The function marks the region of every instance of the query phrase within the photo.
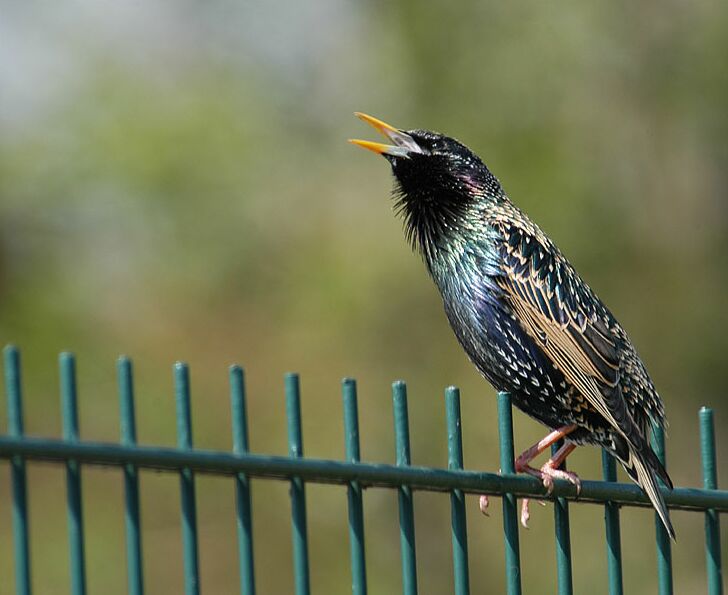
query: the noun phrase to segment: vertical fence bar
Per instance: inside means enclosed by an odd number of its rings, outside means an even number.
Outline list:
[[[15,557],[15,583],[17,595],[29,595],[31,591],[30,572],[28,516],[27,503],[27,487],[25,463],[22,457],[14,455],[11,459],[12,493],[13,500],[12,509],[12,516]],[[21,381],[21,366],[19,350],[14,346],[9,345],[4,348],[4,370],[7,401],[8,431],[9,436],[21,439],[24,433],[23,420]]]
[[[130,595],[143,595],[143,573],[141,544],[139,481],[137,467],[131,464],[125,464],[123,468],[124,472],[125,496],[125,520],[127,563],[128,591]],[[117,362],[117,375],[120,405],[120,425],[121,443],[125,446],[135,446],[137,441],[135,416],[132,362],[127,356],[121,356]]]
[[[623,595],[622,561],[621,556],[621,536],[619,514],[619,506],[613,502],[605,502],[605,523],[607,550],[609,595]],[[609,482],[617,482],[616,461],[606,450],[602,450],[602,460],[603,480]]]
[[[81,471],[78,461],[70,459],[66,462],[67,476],[67,502],[70,561],[71,591],[72,595],[84,595],[86,591],[83,520],[82,510]],[[70,442],[78,442],[79,436],[75,364],[75,358],[71,353],[63,352],[59,357],[61,388],[63,439]]]
[[[364,534],[362,489],[358,481],[350,481],[347,487],[350,552],[353,595],[366,595],[367,591]],[[359,428],[356,380],[349,378],[345,378],[342,383],[342,395],[344,414],[345,451],[346,461],[352,463],[358,463],[360,459],[360,451]]]
[[[708,509],[705,513],[705,537],[707,578],[709,595],[722,595],[723,591],[721,559],[721,550],[719,516],[716,510]],[[703,406],[699,412],[701,448],[701,456],[704,488],[713,490],[717,489],[717,468],[715,446],[715,436],[713,410]]]
[[[236,492],[236,507],[240,578],[240,590],[242,595],[255,595],[252,524],[252,511],[250,485],[248,476],[244,473],[238,473],[235,478]],[[247,415],[244,372],[239,365],[232,365],[229,370],[232,419],[233,443],[233,449],[236,454],[247,454],[249,450]]]
[[[517,507],[516,497],[511,494],[504,494],[502,499],[503,507],[503,519],[505,546],[506,583],[508,595],[521,595],[521,578]],[[501,472],[505,474],[515,474],[511,397],[507,392],[499,392],[497,397],[498,407],[498,419],[500,450],[500,464]]]
[[[194,473],[190,468],[180,470],[180,484],[181,502],[185,595],[198,595],[200,589],[195,490]],[[193,448],[190,398],[189,368],[184,362],[176,362],[174,366],[177,436],[178,448],[187,450]]]
[[[670,538],[659,516],[655,513],[657,555],[658,575],[658,591],[659,595],[673,595],[672,556]],[[663,465],[666,466],[666,457],[664,439],[664,432],[663,428],[655,424],[653,427],[653,447],[656,455]]]
[[[310,591],[309,562],[308,555],[305,490],[304,481],[299,477],[294,477],[291,481],[292,531],[295,590],[296,595],[308,595]],[[300,390],[299,375],[290,372],[285,378],[286,408],[288,427],[288,438],[289,456],[293,458],[299,458],[303,457],[300,398]]]
[[[398,489],[398,493],[402,571],[403,595],[416,595],[417,589],[416,556],[414,520],[413,495],[410,487],[402,485]],[[402,381],[395,381],[392,386],[395,434],[396,464],[400,466],[410,465],[410,446],[406,384]]]
[[[454,595],[468,595],[470,591],[469,584],[468,552],[465,498],[462,490],[451,490],[451,526],[453,550]],[[452,385],[445,390],[448,445],[448,468],[452,470],[463,470],[462,430],[460,401],[460,390]]]
[[[557,563],[557,577],[558,591],[559,595],[573,595],[573,589],[572,566],[568,502],[565,498],[557,497],[554,502],[554,516],[556,543]],[[551,452],[553,457],[563,444],[564,440],[559,440],[551,446]],[[558,469],[566,470],[566,465],[565,460]]]

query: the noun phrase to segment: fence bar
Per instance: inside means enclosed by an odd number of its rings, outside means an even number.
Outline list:
[[[291,482],[292,528],[295,589],[296,595],[308,595],[310,591],[309,562],[307,538],[305,488],[302,477],[292,477]],[[287,416],[289,457],[299,459],[303,457],[300,398],[300,390],[299,375],[290,372],[285,378],[286,410]]]
[[[554,502],[554,514],[557,560],[557,573],[558,595],[573,595],[572,566],[568,501],[562,497],[557,497]],[[551,448],[552,457],[556,454],[558,450],[563,444],[563,440],[558,440]],[[565,460],[559,468],[566,469]]]
[[[461,488],[466,493],[501,496],[506,492],[520,497],[545,498],[545,490],[542,483],[535,478],[519,475],[464,470],[460,471],[436,468],[375,463],[349,463],[339,460],[309,458],[293,459],[287,456],[255,454],[239,455],[230,452],[204,449],[184,450],[169,447],[145,446],[126,447],[112,443],[87,441],[72,443],[61,440],[26,436],[21,439],[0,435],[0,458],[8,459],[16,455],[35,460],[64,462],[74,458],[85,464],[119,466],[131,462],[141,468],[168,471],[190,468],[197,472],[219,475],[234,475],[239,472],[245,472],[252,477],[289,479],[297,475],[309,482],[342,485],[356,479],[364,487],[387,487],[396,489],[403,483],[415,490],[443,492]],[[633,483],[610,483],[602,481],[582,480],[582,489],[578,498],[579,502],[603,506],[606,500],[625,506],[652,508],[651,503],[640,487]],[[713,508],[720,512],[728,512],[728,490],[709,490],[691,487],[677,487],[672,490],[663,489],[662,494],[671,509],[698,511]],[[552,495],[576,500],[575,488],[571,483],[557,479]]]
[[[655,513],[658,577],[658,591],[659,595],[673,595],[672,559],[672,555],[670,538],[659,516]],[[658,458],[665,467],[666,463],[666,457],[664,439],[664,429],[656,424],[653,424],[653,448]]]
[[[519,544],[517,506],[516,495],[507,493],[502,496],[505,549],[506,583],[508,595],[521,595],[520,551]],[[497,397],[500,456],[500,469],[503,474],[515,474],[511,396],[505,392],[499,392]]]
[[[71,593],[75,595],[84,595],[86,591],[83,524],[80,463],[74,459],[69,459],[66,464],[67,472],[67,504],[70,559]],[[63,439],[68,442],[79,442],[79,435],[75,365],[75,358],[71,353],[63,352],[59,356],[61,388]]]
[[[367,591],[365,553],[362,488],[358,481],[349,481],[347,486],[348,504],[350,550],[352,582],[352,595],[366,595]],[[360,462],[360,451],[359,428],[356,381],[346,377],[342,383],[342,394],[344,414],[345,454],[347,462],[356,463]]]
[[[195,491],[194,472],[189,468],[183,468],[180,472],[180,482],[184,568],[185,595],[198,595],[200,589]],[[177,436],[177,447],[182,450],[192,450],[193,446],[190,401],[190,392],[189,369],[186,363],[176,362],[174,366]]]
[[[619,513],[619,504],[608,500],[605,504],[605,522],[607,549],[609,595],[623,595],[623,587],[620,526]],[[603,480],[607,482],[617,482],[616,463],[612,455],[602,449],[602,460]]]
[[[15,455],[11,459],[12,491],[13,502],[12,510],[15,562],[15,583],[17,595],[29,595],[31,591],[30,572],[29,539],[27,500],[27,486],[25,464],[23,457]],[[21,383],[21,366],[19,350],[14,346],[9,345],[4,348],[4,371],[7,402],[8,432],[9,436],[16,438],[22,438],[24,434]]]
[[[143,571],[141,546],[140,507],[138,470],[134,464],[127,463],[124,467],[125,501],[125,520],[127,561],[128,591],[130,595],[143,595]],[[123,356],[118,359],[117,366],[117,371],[120,405],[120,422],[121,444],[125,446],[133,446],[137,443],[134,402],[132,361],[127,357]]]
[[[451,526],[453,550],[454,595],[468,595],[470,591],[469,582],[467,531],[465,500],[462,490],[455,489],[450,492],[451,506]],[[462,430],[460,400],[460,390],[452,385],[446,389],[445,394],[448,443],[448,469],[454,469],[459,470],[463,468]]]
[[[723,591],[721,560],[720,526],[718,513],[713,508],[705,511],[705,529],[706,559],[708,590],[708,595],[722,595]],[[706,489],[717,489],[717,469],[715,445],[715,438],[713,410],[703,406],[699,412],[702,468],[703,472],[703,484]]]
[[[417,589],[416,556],[414,519],[413,496],[411,486],[401,484],[398,488],[398,500],[399,510],[403,595],[416,595]],[[395,381],[392,386],[392,392],[394,416],[396,462],[397,466],[409,466],[411,462],[406,384],[402,381]]]
[[[240,589],[241,595],[255,595],[252,524],[252,511],[250,485],[250,481],[247,474],[241,472],[235,475],[237,528],[238,540],[240,579]],[[229,370],[230,391],[232,416],[233,449],[236,454],[247,454],[249,450],[247,415],[244,372],[240,366],[234,364]]]

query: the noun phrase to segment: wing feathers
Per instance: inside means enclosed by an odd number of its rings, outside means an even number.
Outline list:
[[[625,344],[621,330],[606,309],[547,238],[536,229],[518,227],[509,222],[500,222],[499,229],[505,241],[499,245],[501,274],[494,279],[501,289],[514,317],[568,381],[615,430],[613,437],[614,451],[631,477],[644,489],[673,540],[674,533],[665,503],[657,483],[658,476],[668,487],[672,487],[669,476],[649,446],[647,439],[647,416],[636,412],[637,423],[630,413],[620,380],[620,368],[625,367],[628,382],[630,360],[621,361],[626,349],[629,356],[631,346]],[[661,412],[659,398],[651,391],[657,403],[652,409]]]
[[[619,362],[618,341],[595,308],[595,300],[588,289],[561,255],[551,245],[546,245],[525,230],[512,227],[503,233],[507,240],[501,246],[503,273],[496,281],[509,299],[514,312],[523,326],[538,342],[545,353],[598,412],[632,443],[635,431],[639,432],[630,415],[621,392],[613,389],[619,384]]]

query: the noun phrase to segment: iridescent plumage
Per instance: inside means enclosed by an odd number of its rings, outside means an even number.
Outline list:
[[[396,143],[392,150],[375,143],[356,142],[385,156],[391,163],[396,182],[397,211],[404,217],[406,236],[421,255],[442,296],[446,313],[456,336],[475,365],[497,390],[510,392],[516,406],[552,429],[574,426],[565,437],[572,444],[596,444],[609,450],[622,464],[626,471],[646,492],[671,536],[675,536],[656,478],[672,488],[671,480],[649,445],[651,423],[665,426],[664,406],[644,366],[623,328],[542,230],[510,201],[496,178],[473,152],[454,139],[423,130],[399,131],[376,121],[372,124]]]

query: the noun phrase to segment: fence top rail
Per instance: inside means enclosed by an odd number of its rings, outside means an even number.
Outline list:
[[[107,466],[135,465],[142,468],[178,471],[185,468],[204,473],[228,475],[243,473],[256,477],[287,479],[297,477],[318,483],[343,484],[356,480],[364,487],[397,487],[405,484],[414,489],[429,491],[446,491],[457,489],[469,493],[499,496],[508,493],[518,496],[546,499],[559,497],[578,502],[604,504],[607,500],[621,505],[650,507],[651,503],[636,484],[583,480],[581,492],[577,497],[575,486],[567,482],[557,481],[550,497],[540,481],[530,477],[465,470],[456,470],[375,463],[356,463],[331,460],[230,452],[213,450],[129,445],[84,441],[71,442],[45,438],[0,436],[0,459],[19,455],[28,459],[51,461],[76,460],[83,463]],[[662,489],[665,500],[671,509],[728,511],[728,491],[678,487],[672,490]]]

